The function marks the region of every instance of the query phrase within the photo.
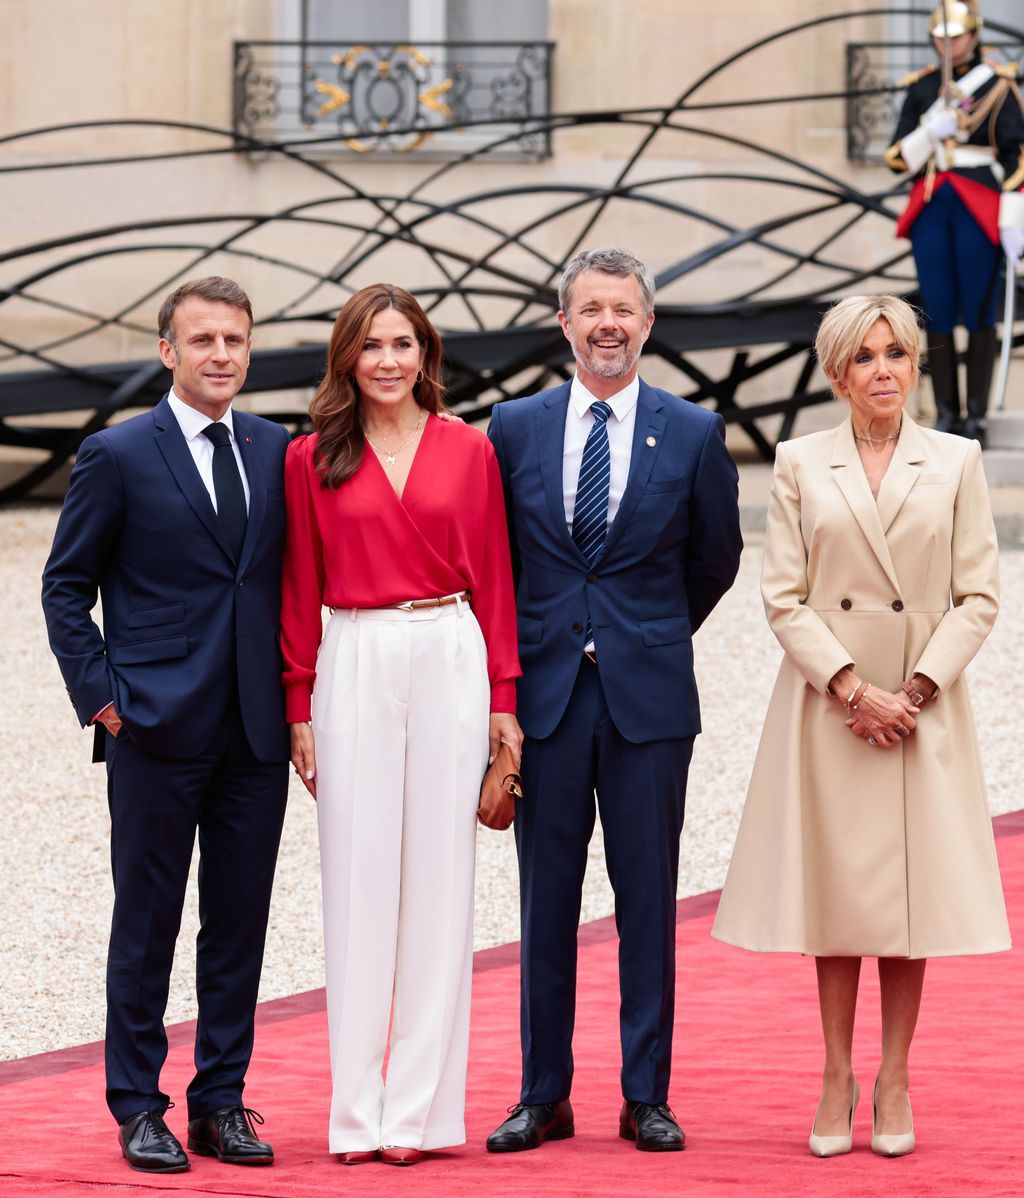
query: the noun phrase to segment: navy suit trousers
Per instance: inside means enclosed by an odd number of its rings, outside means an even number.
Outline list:
[[[187,1091],[189,1119],[239,1102],[253,1043],[253,1028],[273,878],[286,804],[288,763],[261,762],[253,754],[244,731],[236,695],[209,746],[191,759],[166,758],[141,750],[124,730],[107,744],[108,796],[111,818],[111,853],[115,895],[107,971],[108,1012],[106,1034],[107,1103],[118,1122],[142,1110],[163,1110],[169,1101],[157,1083],[168,1048],[163,1022],[174,950],[197,829],[200,849],[199,886],[200,931],[197,942],[196,983],[199,1013],[195,1050],[196,1073]]]
[[[515,827],[521,882],[521,1025],[523,1052],[522,1102],[530,1104],[557,1102],[569,1096],[573,1073],[572,1040],[575,1016],[577,936],[583,882],[597,805],[600,813],[619,936],[620,1022],[623,1097],[633,1102],[667,1102],[671,1063],[675,977],[676,889],[687,776],[694,740],[693,736],[638,744],[624,739],[610,718],[598,668],[583,657],[571,699],[554,733],[543,739],[525,739],[522,770],[525,799],[518,805]]]
[[[995,326],[1000,292],[1000,270],[1003,258],[1000,245],[993,244],[949,183],[938,189],[915,222],[910,234],[919,283],[929,329],[938,333],[949,333],[959,324],[971,331]]]

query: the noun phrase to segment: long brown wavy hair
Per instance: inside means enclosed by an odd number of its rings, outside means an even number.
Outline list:
[[[422,378],[414,386],[414,397],[419,406],[431,414],[447,410],[441,378],[443,354],[441,338],[416,299],[406,290],[392,284],[374,284],[357,291],[343,306],[335,322],[328,349],[327,370],[310,403],[309,414],[318,438],[316,465],[324,487],[335,489],[352,476],[358,467],[365,451],[365,439],[360,420],[360,394],[354,379],[354,370],[375,315],[391,307],[409,319],[423,353]]]

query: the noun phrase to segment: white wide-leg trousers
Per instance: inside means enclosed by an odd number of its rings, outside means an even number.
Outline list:
[[[463,1144],[471,981],[476,809],[488,752],[489,690],[486,651],[480,628],[467,603],[436,608],[335,611],[329,620],[318,658],[312,713],[317,765],[317,788],[326,956],[326,984],[333,1090],[329,1136],[330,1152],[373,1150],[383,1144],[425,1149]],[[385,1083],[382,1073],[390,1023],[390,1052]]]

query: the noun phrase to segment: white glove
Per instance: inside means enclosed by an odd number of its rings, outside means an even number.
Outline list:
[[[946,107],[929,111],[922,119],[922,123],[933,143],[938,144],[956,136],[959,129],[959,122],[958,109]]]
[[[1017,269],[1020,265],[1021,260],[1024,255],[1024,227],[1007,227],[1000,230],[1000,237],[1003,249],[1008,258],[1012,259],[1014,268]]]

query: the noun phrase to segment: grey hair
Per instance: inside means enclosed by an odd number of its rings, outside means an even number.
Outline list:
[[[243,312],[248,318],[251,333],[253,322],[252,308],[248,297],[242,288],[232,280],[219,276],[207,276],[181,285],[164,300],[158,315],[158,335],[177,349],[173,327],[174,314],[182,302],[192,296],[208,301],[224,303]]]
[[[632,254],[615,247],[606,247],[590,250],[580,251],[568,264],[559,282],[558,295],[560,309],[564,312],[569,312],[572,296],[572,290],[577,278],[585,271],[594,270],[620,277],[634,276],[639,283],[646,317],[654,311],[655,283],[650,270]]]

